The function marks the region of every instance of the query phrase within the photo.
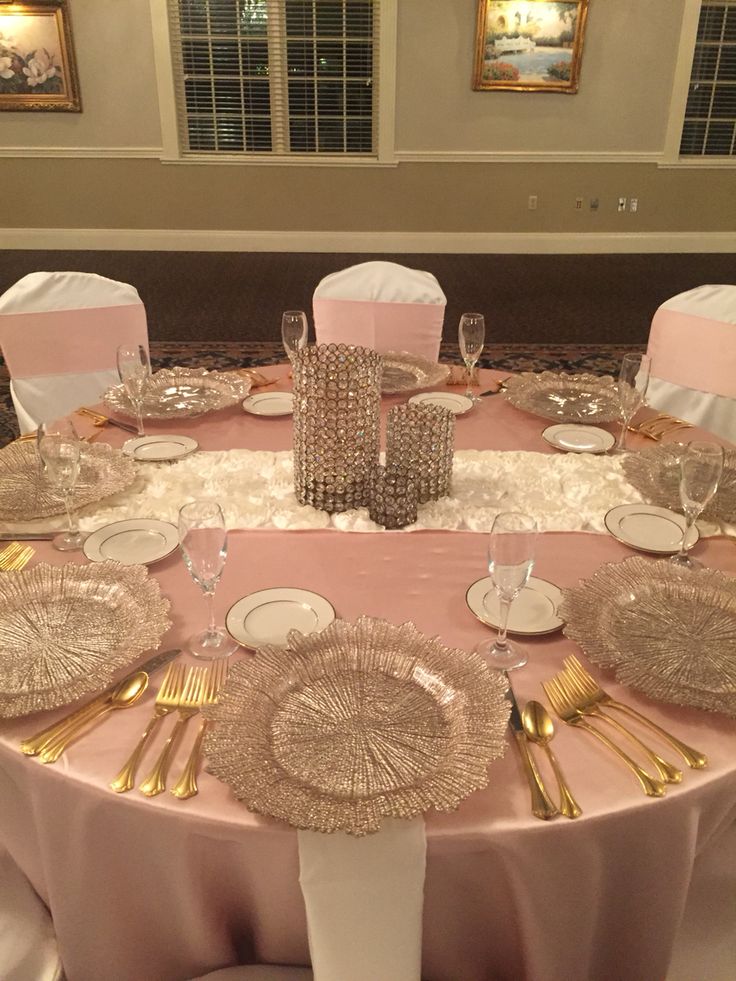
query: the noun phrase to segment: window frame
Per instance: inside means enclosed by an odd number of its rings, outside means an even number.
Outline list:
[[[395,151],[395,106],[398,0],[376,0],[379,6],[378,45],[379,54],[376,147],[373,154],[328,154],[316,152],[249,153],[243,152],[230,154],[204,151],[190,151],[183,148],[178,126],[174,66],[167,0],[150,0],[150,6],[162,141],[161,162],[175,164],[213,165],[330,166],[397,166]]]
[[[685,117],[701,8],[703,0],[685,0],[679,45],[663,152],[659,167],[663,168],[694,169],[716,169],[736,167],[736,154],[728,156],[694,156],[680,154],[680,147]]]

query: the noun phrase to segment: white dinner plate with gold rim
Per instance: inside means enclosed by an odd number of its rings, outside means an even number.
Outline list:
[[[554,583],[535,577],[530,577],[528,583],[512,603],[508,625],[508,633],[530,636],[554,633],[562,628],[564,621],[556,614],[562,599],[562,592]],[[466,602],[470,610],[482,622],[498,630],[500,617],[500,606],[497,594],[491,577],[485,577],[473,583],[466,592]]]
[[[190,437],[182,435],[150,435],[130,439],[125,442],[122,448],[123,452],[141,462],[165,462],[180,459],[195,451],[198,447],[198,442]]]
[[[149,565],[162,559],[169,555],[177,548],[179,541],[178,529],[171,523],[154,519],[130,519],[112,523],[98,529],[86,538],[83,546],[84,554],[92,561],[114,560],[126,565]]]
[[[556,424],[546,428],[541,434],[543,439],[550,445],[565,452],[601,454],[606,452],[614,446],[616,441],[615,437],[608,431],[595,426],[570,424]]]
[[[469,398],[458,393],[437,391],[432,392],[420,393],[413,396],[408,400],[409,404],[425,404],[436,405],[449,410],[455,415],[462,415],[470,411],[474,406],[473,401]]]
[[[607,512],[604,519],[605,526],[611,535],[619,541],[637,550],[649,553],[669,555],[678,552],[685,528],[685,520],[683,516],[667,508],[644,504],[627,504],[616,506]],[[699,540],[699,531],[694,524],[688,537],[687,548],[692,548]]]
[[[292,415],[294,398],[293,393],[287,392],[270,392],[266,393],[259,393],[251,395],[242,402],[243,410],[254,415],[266,417],[278,417]]]
[[[266,589],[252,593],[238,600],[229,610],[226,617],[226,627],[231,636],[240,644],[247,648],[256,649],[268,644],[286,648],[288,635],[291,630],[297,630],[305,635],[322,630],[335,619],[335,611],[331,603],[320,595],[304,589],[283,587]]]

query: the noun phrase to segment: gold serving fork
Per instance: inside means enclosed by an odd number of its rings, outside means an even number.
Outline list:
[[[627,714],[647,727],[657,734],[668,743],[681,755],[689,767],[698,769],[706,767],[708,763],[706,755],[690,747],[632,707],[615,700],[602,689],[593,677],[584,668],[577,658],[572,655],[564,659],[565,667],[570,675],[574,677],[581,691],[587,696],[590,701],[607,708],[616,709]]]
[[[179,716],[165,744],[153,769],[149,775],[139,787],[140,791],[147,797],[153,797],[165,791],[171,757],[189,719],[198,712],[204,695],[206,675],[205,669],[201,667],[190,667],[187,672],[182,692],[177,704]]]
[[[662,797],[665,793],[665,784],[651,776],[645,771],[615,743],[599,730],[588,722],[569,700],[564,690],[554,678],[543,683],[543,688],[549,699],[555,712],[561,720],[567,724],[584,730],[592,734],[617,755],[633,772],[647,795],[654,797]]]
[[[203,738],[209,723],[209,719],[203,718],[187,763],[178,781],[171,791],[173,795],[182,800],[190,798],[198,793],[197,778],[197,770],[199,763]],[[202,704],[214,704],[218,701],[219,692],[226,680],[228,669],[228,662],[224,658],[216,661],[211,665],[208,674]]]
[[[171,663],[168,667],[167,672],[157,694],[153,714],[132,753],[110,785],[113,790],[118,793],[123,793],[133,789],[136,774],[141,757],[149,740],[162,719],[177,708],[183,691],[184,671],[183,666]]]
[[[34,554],[36,549],[29,545],[23,545],[19,542],[14,542],[4,548],[0,552],[0,571],[18,571],[24,568]]]
[[[607,715],[595,702],[591,701],[579,687],[573,676],[566,668],[555,676],[556,681],[560,684],[572,705],[582,714],[591,716],[602,720],[622,734],[636,745],[640,752],[644,753],[656,770],[658,777],[666,783],[681,783],[683,774],[681,770],[662,758],[633,733],[617,720]]]

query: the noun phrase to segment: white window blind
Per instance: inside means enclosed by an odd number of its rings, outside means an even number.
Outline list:
[[[189,156],[208,154],[280,154],[373,155],[377,144],[379,0],[168,0],[178,126],[182,154]]]
[[[736,156],[736,0],[703,0],[701,8],[680,148],[681,156]]]

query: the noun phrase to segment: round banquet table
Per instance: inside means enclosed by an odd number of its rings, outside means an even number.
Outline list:
[[[709,756],[707,770],[685,770],[682,784],[669,787],[663,800],[645,797],[629,770],[585,734],[557,723],[554,748],[585,814],[577,821],[540,822],[531,815],[528,787],[514,745],[489,768],[488,788],[471,795],[454,813],[428,813],[422,973],[425,981],[663,981],[697,857],[736,817],[736,719],[658,703],[620,687],[608,673],[592,669],[607,689]],[[259,962],[309,964],[305,911],[298,880],[297,834],[286,824],[251,813],[216,778],[202,771],[199,795],[183,803],[167,793],[150,800],[135,791],[120,797],[107,788],[151,715],[159,675],[133,708],[113,714],[51,766],[21,755],[18,742],[64,715],[66,708],[0,724],[0,839],[51,910],[68,981],[182,981],[228,965]],[[399,624],[411,619],[421,631],[455,648],[470,649],[491,633],[465,607],[466,587],[485,573],[485,536],[466,532],[430,531],[359,534],[326,529],[313,531],[240,530],[230,533],[227,565],[215,599],[221,616],[237,598],[258,589],[285,585],[309,588],[331,599],[339,616],[351,620],[364,613]],[[249,417],[238,408],[175,425],[151,424],[149,431],[184,432],[198,439],[202,449],[289,449],[292,420]],[[514,409],[500,396],[489,396],[456,425],[456,448],[552,450],[540,437],[546,422]],[[620,561],[633,552],[607,535],[580,532],[541,535],[535,573],[564,587],[590,575],[603,563]],[[171,626],[160,648],[181,647],[206,616],[201,595],[176,553],[150,569],[171,602]],[[519,703],[544,697],[540,686],[578,646],[559,634],[524,639],[530,662],[511,677]],[[736,542],[717,536],[699,543],[696,554],[709,566],[736,574]],[[85,562],[84,556],[61,554],[42,541],[33,562]],[[177,774],[189,750],[192,733],[181,744],[170,773]],[[141,777],[165,738],[163,725],[139,772]],[[100,437],[120,446],[128,434],[107,427]],[[287,368],[263,369],[288,389]],[[487,389],[500,373],[483,371],[480,386]]]

